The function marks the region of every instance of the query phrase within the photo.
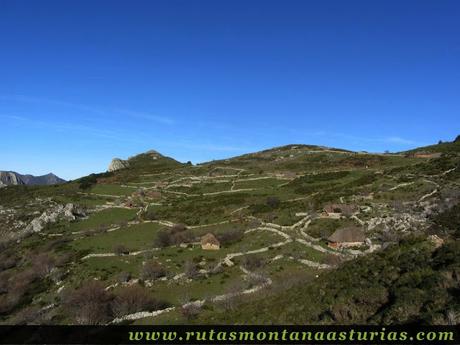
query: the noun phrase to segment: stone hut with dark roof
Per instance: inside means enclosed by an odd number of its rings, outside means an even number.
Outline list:
[[[328,246],[332,248],[354,247],[364,245],[366,238],[363,231],[359,228],[354,226],[349,226],[351,227],[346,227],[337,229],[328,239]]]
[[[216,250],[220,249],[220,243],[218,239],[211,233],[207,233],[207,234],[201,237],[201,246],[203,250]]]
[[[335,218],[339,218],[343,215],[351,215],[356,212],[359,208],[355,205],[351,204],[328,204],[323,208],[323,212],[322,215],[326,217]]]

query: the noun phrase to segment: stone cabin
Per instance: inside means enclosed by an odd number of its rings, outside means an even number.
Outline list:
[[[356,205],[340,204],[327,204],[323,209],[322,216],[327,217],[335,218],[339,218],[343,215],[342,214],[346,215],[350,215],[356,212],[358,209]]]
[[[156,199],[160,199],[162,195],[160,191],[150,190],[149,190],[145,192],[145,195],[150,198]]]
[[[218,239],[211,233],[207,233],[207,234],[201,237],[201,246],[203,250],[219,250],[220,248],[220,243]]]
[[[355,247],[360,246],[365,244],[366,238],[363,231],[359,228],[354,226],[350,226],[348,227],[340,228],[335,231],[327,240],[328,242],[328,246],[335,249],[342,248]]]

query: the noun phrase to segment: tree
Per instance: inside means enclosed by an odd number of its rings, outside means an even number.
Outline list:
[[[219,241],[222,245],[228,245],[239,241],[243,238],[244,234],[243,230],[239,228],[232,228],[227,230],[226,230],[219,234],[217,234],[217,237]]]
[[[119,244],[114,247],[114,253],[119,256],[123,255],[127,255],[129,254],[129,250],[126,246],[122,244]]]
[[[36,256],[33,261],[33,267],[36,273],[42,278],[46,277],[55,267],[55,260],[49,255],[45,253],[41,253]]]
[[[177,223],[172,226],[170,231],[173,235],[174,234],[178,233],[183,232],[187,229],[186,225],[181,223]]]
[[[143,280],[152,280],[157,279],[166,275],[166,271],[162,265],[156,261],[155,260],[151,260],[146,262],[145,262],[144,266],[143,264],[141,275]]]
[[[248,255],[244,256],[241,263],[243,267],[249,270],[252,270],[257,269],[263,267],[265,263],[264,262],[259,256],[253,255]]]
[[[147,211],[142,213],[142,218],[146,220],[156,220],[157,218],[156,212],[153,209],[149,208],[148,207]]]
[[[112,297],[105,289],[104,285],[98,281],[93,280],[88,282],[84,283],[82,287],[71,292],[67,298],[65,298],[64,304],[73,316],[78,324],[89,325],[93,325],[102,324],[108,321],[111,315],[110,304]]]
[[[169,246],[172,244],[172,240],[170,235],[168,231],[166,230],[162,230],[158,231],[154,242],[155,246],[162,248],[164,248]]]
[[[271,197],[268,197],[266,202],[268,206],[274,209],[274,208],[278,208],[280,204],[280,200],[279,198],[274,196],[269,196]]]
[[[171,234],[171,242],[174,244],[187,243],[193,241],[193,239],[194,237],[192,232],[191,231],[183,230],[185,231],[178,232]]]
[[[133,285],[122,289],[117,295],[113,301],[112,305],[112,309],[115,315],[119,317],[137,312],[144,311],[150,311],[158,309],[162,306],[162,303],[158,302],[151,294],[147,288],[137,285]]]
[[[197,266],[194,262],[189,260],[185,264],[185,276],[190,279],[192,279],[197,278],[200,274]]]

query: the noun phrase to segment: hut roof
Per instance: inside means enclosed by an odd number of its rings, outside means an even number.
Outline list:
[[[360,228],[352,226],[348,227],[346,227],[338,229],[327,239],[331,242],[345,243],[348,242],[364,242],[366,238],[363,232]]]
[[[324,207],[324,211],[328,213],[334,213],[334,212],[337,207],[335,205],[329,204]]]
[[[202,236],[201,241],[201,243],[202,245],[207,244],[220,245],[220,243],[216,237],[211,233],[207,233],[206,235]]]
[[[333,213],[340,212],[338,213],[349,212],[354,212],[357,210],[357,206],[356,205],[344,204],[328,204],[324,207],[324,211],[325,211],[328,213]]]

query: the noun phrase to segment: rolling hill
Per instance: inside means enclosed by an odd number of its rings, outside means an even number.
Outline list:
[[[0,201],[0,322],[7,324],[30,323],[48,324],[165,323],[254,323],[343,324],[348,323],[391,324],[410,323],[445,324],[458,322],[460,313],[458,236],[460,193],[460,159],[457,141],[394,154],[376,154],[308,145],[295,144],[196,165],[182,163],[152,150],[126,159],[115,159],[106,173],[86,176],[71,182],[49,186],[30,186],[23,184],[1,188]],[[214,246],[200,242],[210,240]]]

